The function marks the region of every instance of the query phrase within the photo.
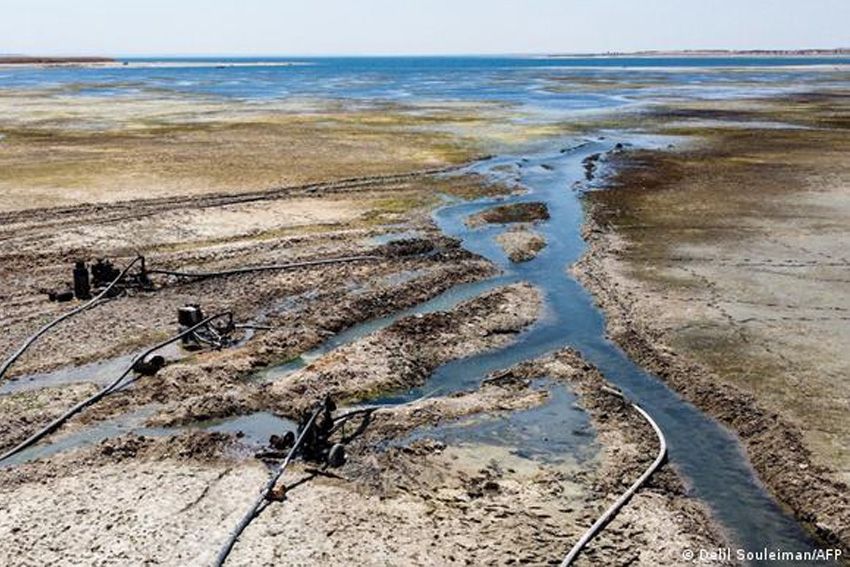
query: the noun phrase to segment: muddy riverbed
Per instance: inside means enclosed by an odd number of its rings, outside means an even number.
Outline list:
[[[784,122],[744,130],[694,121],[709,109],[683,109],[670,129],[700,142],[673,152],[641,152],[623,156],[609,190],[588,194],[589,214],[585,230],[590,250],[574,270],[607,313],[609,334],[636,360],[653,371],[700,407],[734,429],[742,438],[752,464],[769,488],[823,539],[846,549],[850,542],[850,504],[848,488],[846,376],[849,362],[844,345],[848,327],[845,312],[850,306],[846,283],[847,264],[843,251],[848,240],[846,95],[838,93],[753,102],[736,108],[737,119],[752,121],[769,116]],[[713,121],[733,113],[721,106],[712,110]]]
[[[305,271],[197,282],[164,279],[155,292],[131,294],[84,314],[64,330],[95,338],[84,343],[47,339],[26,356],[0,400],[11,419],[4,422],[3,443],[10,446],[95,389],[91,378],[126,363],[126,356],[79,373],[65,366],[123,352],[146,339],[129,331],[133,344],[109,342],[153,317],[165,334],[171,331],[169,312],[193,298],[212,296],[208,311],[235,303],[240,319],[271,325],[271,330],[255,332],[236,348],[190,355],[175,351],[167,368],[85,411],[47,441],[22,454],[2,472],[5,497],[1,524],[20,561],[72,555],[76,558],[205,562],[264,477],[263,467],[250,457],[271,435],[282,431],[317,399],[329,393],[345,404],[371,400],[379,393],[424,388],[434,370],[449,362],[488,352],[507,352],[543,321],[554,321],[547,291],[512,275],[497,275],[498,267],[444,234],[443,219],[434,224],[414,208],[396,217],[393,228],[330,228],[306,237],[238,236],[227,242],[204,243],[171,253],[167,266],[183,261],[206,268],[297,260],[321,253],[339,255],[378,252],[385,260]],[[517,559],[534,562],[556,560],[653,453],[651,432],[624,407],[616,406],[617,420],[590,401],[586,416],[576,375],[604,380],[574,353],[564,352],[559,359],[528,366],[481,387],[478,369],[458,383],[445,383],[424,400],[400,410],[389,404],[351,449],[351,458],[338,477],[314,477],[247,532],[234,554],[235,563],[298,556],[309,562],[344,562],[360,556],[365,563],[423,558],[438,544],[445,563]],[[586,553],[591,564],[625,554],[642,564],[653,564],[684,546],[720,544],[722,537],[709,518],[709,510],[686,495],[672,471],[655,498],[644,494],[627,517]],[[439,180],[447,194],[506,194],[473,174]],[[173,509],[148,510],[134,495],[147,493],[152,479],[171,486]],[[657,542],[659,531],[632,528],[637,517],[659,528],[680,521],[661,548],[635,549],[636,541]],[[424,540],[396,541],[389,529],[400,522],[434,533]],[[281,537],[260,535],[284,519],[309,528],[302,539],[276,528]],[[19,295],[19,310],[51,306],[33,292]],[[79,521],[46,513],[55,505],[60,498]],[[565,432],[556,436],[541,428],[546,411]],[[37,276],[45,283],[62,273],[62,263]],[[508,356],[501,369],[546,349]],[[318,546],[317,529],[343,554]],[[362,545],[366,536],[380,540],[380,554]],[[283,371],[257,371],[297,356]],[[38,545],[43,533],[60,533],[49,547]],[[336,519],[326,511],[343,506],[351,512]],[[10,320],[23,332],[31,315]],[[123,319],[109,335],[97,328]],[[115,532],[128,534],[124,544],[112,544]],[[437,428],[444,425],[456,432],[443,439]],[[292,474],[315,475],[301,465]],[[374,237],[396,231],[401,239]],[[182,520],[162,522],[163,514]]]
[[[203,354],[168,366],[155,376],[141,382],[135,387],[112,396],[68,425],[62,436],[56,439],[60,452],[45,451],[37,447],[15,466],[7,470],[11,491],[22,490],[39,474],[20,471],[38,470],[55,460],[71,459],[105,450],[108,456],[125,454],[121,446],[136,435],[166,439],[153,441],[156,446],[168,445],[177,433],[196,424],[265,412],[297,418],[314,400],[331,393],[344,402],[368,401],[383,392],[398,392],[382,399],[389,413],[397,403],[427,397],[453,400],[474,395],[488,374],[546,354],[579,338],[580,346],[598,359],[618,386],[627,388],[630,395],[636,392],[642,403],[651,405],[660,399],[669,404],[682,404],[658,383],[627,364],[625,358],[599,334],[594,337],[587,334],[592,329],[601,330],[601,319],[590,310],[584,315],[581,309],[592,309],[590,302],[582,296],[579,286],[573,287],[565,271],[564,260],[581,253],[582,247],[578,231],[581,210],[575,195],[562,190],[578,172],[584,155],[605,148],[605,144],[576,145],[581,149],[571,153],[542,154],[529,161],[529,173],[522,175],[529,189],[529,194],[514,194],[507,199],[521,202],[526,199],[545,198],[556,222],[540,224],[539,229],[551,243],[535,260],[521,264],[505,263],[498,245],[492,238],[499,230],[498,225],[467,228],[466,218],[479,210],[485,210],[504,197],[487,198],[442,208],[436,215],[436,226],[442,233],[430,248],[440,248],[442,252],[428,256],[427,261],[439,263],[463,261],[465,266],[477,267],[477,278],[490,277],[482,282],[483,286],[469,288],[468,297],[453,289],[431,301],[448,311],[428,312],[427,302],[404,317],[387,319],[385,325],[372,326],[366,324],[363,331],[340,335],[331,349],[320,350],[303,362],[280,366],[285,370],[270,374],[256,373],[256,367],[290,357],[320,343],[322,335],[314,331],[306,336],[314,338],[293,343],[292,332],[278,330],[253,338],[237,349]],[[397,454],[403,455],[401,464],[395,462],[376,465],[376,473],[360,468],[350,481],[360,483],[380,472],[378,485],[394,494],[400,483],[393,472],[397,466],[407,469],[413,466],[408,460],[417,460],[416,467],[426,467],[418,473],[404,473],[418,479],[430,479],[429,470],[451,471],[432,480],[450,491],[465,486],[475,494],[493,493],[501,481],[521,492],[512,494],[510,500],[530,500],[529,504],[509,513],[507,523],[494,526],[482,521],[497,543],[474,549],[469,547],[469,541],[495,541],[480,538],[464,539],[449,546],[448,562],[465,561],[471,557],[495,557],[507,552],[506,541],[514,548],[529,549],[529,542],[547,540],[551,547],[536,551],[526,559],[530,561],[542,561],[544,556],[557,558],[556,551],[564,552],[570,539],[574,539],[617,494],[639,471],[653,456],[651,437],[645,423],[641,435],[632,431],[640,421],[624,406],[617,410],[624,422],[616,425],[617,434],[593,434],[604,449],[593,451],[581,443],[567,442],[556,452],[549,447],[540,454],[527,448],[536,444],[521,435],[511,443],[502,443],[491,449],[475,432],[479,426],[471,427],[469,434],[441,441],[438,433],[417,435],[398,446],[385,444],[402,433],[386,429],[379,420],[374,425],[374,437],[366,436],[357,443],[363,455],[374,453],[379,464]],[[615,528],[586,551],[585,560],[594,563],[625,554],[640,564],[654,564],[693,545],[719,545],[727,538],[751,537],[746,524],[720,527],[710,519],[712,512],[685,492],[677,474],[671,469],[654,481],[659,483],[659,500],[652,505],[654,515],[636,508],[624,516],[626,524],[621,528]],[[543,497],[582,492],[571,484],[577,482],[549,470],[553,463],[559,466],[569,465],[579,478],[612,480],[612,486],[598,480],[585,485],[585,496],[581,503],[561,509],[563,516],[556,522],[573,526],[570,531],[556,532],[544,537],[535,527],[530,533],[518,528],[527,522],[517,523],[527,509],[542,506]],[[525,411],[544,397],[553,397],[551,389],[547,392],[538,385],[532,391],[515,400],[498,402],[495,406],[474,402],[451,402],[447,411],[451,419],[475,413],[486,421],[494,409]],[[341,506],[333,501],[343,497],[349,502],[348,487],[343,492],[325,487],[326,478],[304,485],[303,493],[307,499],[299,507],[300,513],[322,515],[321,510]],[[774,515],[773,523],[759,525],[759,537],[763,537],[766,526],[775,526],[787,531],[792,526],[752,481],[745,468],[725,479],[725,483],[738,483],[737,491],[750,490],[758,503],[759,497],[768,508],[762,514]],[[317,562],[316,552],[305,540],[297,540],[300,551],[288,550],[283,543],[244,546],[260,528],[252,526],[235,557],[242,553],[271,553],[274,558],[305,552]],[[343,542],[353,532],[359,534],[351,545],[362,542],[362,530],[378,530],[370,533],[386,533],[389,524],[399,521],[396,503],[386,513],[375,518],[377,526],[373,527],[361,517],[352,524],[345,524],[340,536]],[[568,379],[571,388],[577,388],[575,371],[541,363],[543,369],[535,367],[515,371],[525,378],[521,381],[527,389],[534,379]],[[665,419],[672,420],[681,419],[683,408],[690,428],[702,428],[704,435],[719,435],[734,446],[734,440],[723,432],[713,433],[710,422],[701,421],[696,411],[683,406]],[[529,462],[506,468],[509,473],[503,478],[499,472],[514,457],[488,458],[490,464],[478,469],[469,468],[474,459],[465,452],[502,454],[506,451]],[[244,425],[251,433],[243,438],[257,449],[263,437],[263,425],[271,429],[264,432],[270,434],[283,427],[278,421],[253,421]],[[36,404],[35,416],[25,412],[19,420],[19,435],[47,419],[53,404]],[[448,417],[438,413],[423,421],[412,416],[406,427],[396,426],[407,433],[419,426],[436,427]],[[340,310],[335,306],[329,319],[320,319],[326,333],[344,329],[347,323],[340,319]],[[549,405],[557,415],[566,416],[572,411],[570,398],[557,395]],[[685,447],[674,442],[672,455],[675,463],[706,457],[701,453],[681,452]],[[711,478],[697,476],[686,480],[697,485],[711,504]],[[417,554],[416,549],[393,543],[389,536],[383,544],[390,546],[385,553]],[[648,532],[631,528],[629,517],[658,527]],[[513,158],[507,157],[482,163],[479,175],[488,168],[502,166]],[[582,372],[596,372],[574,354],[568,361]],[[804,535],[778,531],[776,536],[789,538],[786,542],[806,543]],[[664,541],[665,545],[646,553],[637,541]],[[414,492],[432,494],[438,486],[426,483],[409,489]],[[674,517],[678,520],[677,530],[657,539],[663,526],[668,526]],[[447,522],[458,513],[468,514],[469,505],[445,511]],[[479,260],[481,256],[490,258],[502,267],[502,275],[491,277],[497,272],[490,264]],[[138,408],[149,408],[128,424],[123,417]],[[428,458],[440,444],[458,446],[456,449],[438,450],[439,458]],[[444,453],[450,456],[456,450],[462,452],[448,458],[458,461],[456,468],[446,466]],[[595,418],[601,432],[608,415],[604,410]],[[472,508],[488,516],[499,507],[480,509],[473,504]],[[364,467],[366,461],[351,458],[349,466]],[[548,500],[545,509],[553,512],[561,504]],[[368,490],[363,509],[373,510]],[[516,533],[519,540],[504,539],[504,533]],[[512,382],[510,373],[500,375],[499,381]],[[586,426],[573,431],[573,437],[589,430]],[[224,450],[218,458],[232,458],[232,452]],[[402,262],[424,261],[402,255]],[[358,290],[348,287],[346,293],[359,297]],[[30,406],[24,397],[18,400],[22,408]],[[640,386],[649,390],[637,389],[633,380],[644,381]],[[127,431],[135,432],[116,440],[115,436]],[[631,464],[623,456],[632,454],[636,462]],[[460,238],[464,248],[446,236]],[[240,511],[236,509],[225,513],[227,519]],[[545,479],[541,484],[529,480],[541,476]],[[548,438],[548,432],[538,430],[536,435]],[[130,450],[129,458],[135,463],[136,451]],[[407,521],[421,521],[417,512]],[[26,459],[43,458],[31,464],[24,464]],[[479,488],[472,489],[467,486],[469,482],[478,483]],[[32,392],[20,392],[17,396],[32,396]],[[87,477],[95,484],[100,475]],[[536,161],[549,167],[534,167]],[[65,455],[66,450],[75,448],[76,452]],[[435,402],[427,401],[414,403],[427,405]],[[446,524],[441,523],[437,527],[444,531]],[[551,266],[560,267],[559,271],[553,272]],[[113,443],[119,443],[119,448],[110,448]],[[461,549],[467,549],[467,556],[460,553]],[[429,290],[432,294],[439,292],[438,288]],[[139,439],[143,446],[151,442]],[[417,301],[428,298],[419,294]],[[422,272],[423,267],[419,264],[415,269]],[[591,409],[596,402],[586,402]],[[360,553],[349,549],[348,555]],[[74,384],[61,389],[80,387]],[[588,326],[587,315],[594,324]],[[236,454],[246,455],[244,451],[237,450]],[[368,314],[373,318],[382,312]],[[199,434],[187,433],[193,439]],[[628,450],[629,443],[638,445]],[[405,305],[397,302],[395,309]],[[420,230],[428,226],[420,223]],[[662,422],[667,430],[670,424]]]
[[[175,333],[177,307],[199,303],[208,314],[228,309],[244,327],[226,349],[167,350],[167,366],[82,412],[44,441],[0,467],[0,553],[18,563],[118,563],[208,564],[268,477],[269,469],[255,454],[269,451],[268,436],[294,430],[298,419],[327,394],[345,408],[374,403],[382,407],[349,446],[345,466],[328,471],[299,460],[278,486],[284,501],[271,503],[239,539],[231,564],[557,564],[575,541],[654,458],[659,446],[652,430],[633,408],[603,388],[616,387],[657,419],[669,442],[669,460],[580,557],[580,565],[677,565],[686,551],[731,546],[807,550],[847,538],[841,472],[803,443],[844,437],[794,429],[718,382],[648,321],[651,313],[673,314],[613,265],[626,255],[617,215],[639,218],[651,206],[627,201],[606,211],[593,189],[645,186],[641,171],[665,171],[664,157],[705,143],[706,132],[684,132],[682,123],[704,115],[679,109],[648,133],[641,114],[548,129],[544,137],[457,168],[476,145],[415,131],[399,147],[388,142],[404,127],[424,128],[424,117],[346,113],[325,114],[329,137],[380,132],[368,164],[325,162],[332,175],[305,173],[283,182],[318,182],[273,188],[271,170],[234,192],[225,189],[245,174],[222,162],[203,190],[177,177],[152,198],[112,202],[105,177],[92,184],[86,204],[34,209],[18,200],[0,212],[0,321],[8,331],[0,339],[0,352],[8,353],[39,325],[77,304],[50,303],[45,292],[67,284],[74,259],[106,256],[123,265],[140,251],[153,269],[208,271],[365,255],[367,260],[203,279],[154,274],[154,290],[133,290],[69,321],[37,343],[0,383],[0,450],[11,447],[121,372],[135,351]],[[235,126],[240,144],[268,127],[257,163],[281,157],[269,149],[283,138],[302,140],[299,118],[288,117],[267,125]],[[42,151],[43,138],[19,136],[13,142],[24,167]],[[723,155],[725,165],[769,160],[769,156]],[[456,108],[438,120],[443,128],[469,120]],[[704,401],[720,392],[735,411],[727,414]],[[316,140],[306,145],[306,163],[316,164]],[[207,140],[208,129],[193,126],[190,139]],[[62,169],[74,143],[63,138]],[[652,272],[653,256],[635,258]],[[647,195],[671,195],[651,184]],[[37,174],[20,187],[41,186]],[[149,143],[132,135],[128,145]]]

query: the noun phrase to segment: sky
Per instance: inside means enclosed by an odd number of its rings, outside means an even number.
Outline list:
[[[39,55],[348,55],[578,53],[619,51],[718,48],[741,49],[777,49],[850,47],[850,0],[296,0],[0,0],[0,53]]]

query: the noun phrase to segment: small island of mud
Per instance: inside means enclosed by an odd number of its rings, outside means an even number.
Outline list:
[[[497,224],[528,223],[548,220],[550,216],[547,205],[541,202],[529,202],[506,205],[500,205],[483,211],[477,214],[470,216],[467,221],[467,225],[472,228],[482,226],[486,224]]]
[[[546,247],[546,241],[544,237],[537,233],[524,227],[518,227],[502,233],[495,238],[496,242],[500,244],[502,248],[512,262],[523,262],[533,260],[541,250]]]

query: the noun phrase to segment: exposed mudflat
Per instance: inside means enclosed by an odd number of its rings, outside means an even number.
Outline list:
[[[545,203],[535,202],[529,203],[518,203],[506,205],[499,205],[476,214],[469,217],[467,224],[471,227],[481,226],[487,224],[496,224],[525,223],[545,220],[549,218],[549,214],[548,209]]]
[[[540,261],[575,248],[565,239],[543,238],[567,210],[555,199],[499,205],[498,197],[517,194],[521,170],[559,179],[572,150],[597,143],[578,166],[575,185],[546,186],[561,191],[611,184],[614,189],[589,195],[588,253],[575,270],[608,313],[609,334],[639,362],[738,432],[759,475],[781,500],[827,541],[848,542],[845,397],[845,310],[846,116],[834,98],[809,95],[780,102],[680,102],[675,109],[652,109],[567,124],[504,120],[514,109],[494,104],[375,105],[359,110],[326,104],[266,102],[238,111],[213,99],[78,98],[9,90],[0,102],[6,113],[0,172],[0,354],[3,358],[40,325],[79,303],[50,303],[45,292],[68,286],[74,260],[109,257],[120,266],[142,252],[150,269],[209,271],[356,256],[366,260],[202,279],[154,274],[154,290],[132,290],[67,322],[35,344],[0,383],[0,453],[25,438],[120,372],[134,353],[177,332],[176,309],[188,303],[199,303],[207,314],[228,310],[241,325],[229,347],[192,352],[170,347],[167,366],[82,412],[14,464],[0,467],[0,557],[12,564],[209,564],[269,477],[267,437],[287,431],[320,399],[330,394],[345,409],[418,391],[447,364],[519,344],[537,330],[582,333],[586,313],[552,301],[552,292],[583,291],[549,286],[532,264],[501,265],[508,277],[493,284],[501,268],[441,233],[430,213],[444,201],[488,198],[486,208],[456,223],[484,239],[492,235],[512,262]],[[270,503],[241,536],[227,564],[381,565],[558,564],[576,540],[652,461],[659,450],[654,432],[629,404],[603,389],[609,382],[577,353],[543,337],[545,356],[491,373],[487,379],[376,410],[348,446],[345,466],[328,470],[298,459],[274,492],[286,498]],[[723,547],[727,538],[670,464],[665,464],[582,554],[577,565],[680,565],[682,551]],[[560,144],[534,169],[511,157],[488,182],[478,174],[442,175],[480,153],[537,136],[557,136]],[[701,142],[678,152],[632,151],[622,143],[563,139],[612,127],[647,129],[647,118],[657,119],[657,130]],[[614,83],[589,77],[552,87],[591,93],[611,89]],[[414,308],[439,296],[439,308],[421,312]],[[727,127],[747,115],[752,130]],[[94,100],[101,104],[97,119],[87,114]]]
[[[495,238],[496,242],[500,244],[511,261],[516,262],[523,262],[531,260],[546,246],[546,242],[545,238],[531,230],[523,228],[511,229],[500,234]]]
[[[330,393],[343,400],[364,399],[370,394],[406,389],[422,384],[436,367],[448,361],[507,344],[523,329],[535,321],[540,313],[540,298],[534,288],[523,283],[491,292],[461,304],[451,312],[440,312],[404,318],[378,333],[337,349],[298,372],[277,380],[270,390],[273,395],[281,396],[286,407],[296,410],[306,400],[316,399],[318,393]]]
[[[574,271],[607,312],[609,334],[638,361],[740,434],[756,471],[771,490],[827,542],[850,546],[850,491],[847,486],[850,433],[846,379],[850,363],[846,349],[850,300],[846,283],[848,264],[844,253],[848,239],[846,97],[810,95],[738,106],[736,114],[778,117],[800,127],[765,130],[671,126],[678,135],[693,135],[699,144],[676,152],[636,152],[623,157],[610,189],[587,194],[590,216],[585,230],[591,249]],[[677,116],[699,116],[706,109],[683,109]],[[716,103],[712,117],[723,118],[723,105]]]
[[[287,500],[271,504],[244,533],[230,560],[236,566],[284,561],[311,564],[385,564],[556,563],[602,508],[651,461],[657,448],[651,429],[618,398],[598,389],[606,382],[573,352],[565,351],[499,375],[476,390],[449,397],[436,397],[377,412],[365,435],[350,446],[348,463],[331,476],[319,475],[300,464],[284,477]],[[239,441],[221,434],[197,433],[162,439],[127,436],[64,456],[0,471],[0,533],[0,551],[19,562],[106,561],[205,564],[211,560],[230,526],[235,524],[268,474],[259,462],[240,458]],[[523,455],[522,446],[453,443],[408,436],[414,429],[478,416],[511,420],[511,413],[546,403],[548,391],[535,385],[538,377],[562,383],[579,394],[578,402],[589,414],[602,453],[589,461],[543,461]],[[703,509],[684,495],[675,474],[668,469],[653,480],[582,557],[580,564],[667,564],[684,548],[720,545]]]
[[[246,202],[222,196],[137,201],[115,205],[77,206],[60,214],[38,210],[13,213],[0,230],[3,336],[0,341],[3,359],[40,325],[76,306],[78,302],[52,303],[43,290],[69,285],[73,260],[108,257],[120,266],[131,259],[129,246],[146,256],[149,269],[214,270],[348,256],[375,255],[376,260],[195,280],[154,275],[154,291],[131,291],[61,324],[42,338],[16,362],[4,380],[19,380],[24,388],[0,395],[5,418],[0,429],[0,447],[10,447],[94,391],[93,381],[103,384],[117,377],[129,363],[129,355],[177,333],[176,308],[189,303],[199,303],[208,314],[228,309],[237,323],[261,324],[269,330],[236,331],[237,345],[220,352],[188,353],[172,347],[166,355],[177,363],[90,409],[66,426],[71,430],[91,421],[112,418],[150,404],[164,405],[167,413],[190,399],[198,402],[197,416],[231,414],[260,394],[245,390],[242,383],[261,366],[293,358],[323,342],[327,337],[364,320],[385,316],[422,302],[456,285],[492,275],[493,267],[441,235],[427,215],[437,191],[463,198],[502,191],[473,177],[437,180],[427,174],[366,180],[349,185],[329,184],[321,194],[303,190],[262,192]],[[98,372],[77,371],[78,366],[103,362]],[[40,381],[51,388],[38,389]]]

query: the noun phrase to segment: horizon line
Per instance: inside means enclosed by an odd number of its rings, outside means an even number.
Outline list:
[[[175,52],[111,53],[91,54],[69,53],[45,55],[0,52],[0,57],[45,58],[77,58],[92,57],[127,58],[216,57],[321,58],[378,58],[407,57],[412,58],[449,57],[587,57],[665,55],[760,54],[795,54],[802,55],[811,54],[816,55],[820,52],[832,52],[836,55],[850,55],[850,47],[799,47],[797,48],[699,48],[677,49],[651,49],[620,51],[615,50],[586,52],[552,51],[532,52],[463,52],[441,53],[382,53],[378,52],[356,53],[277,53],[259,52],[255,53],[213,52]]]

